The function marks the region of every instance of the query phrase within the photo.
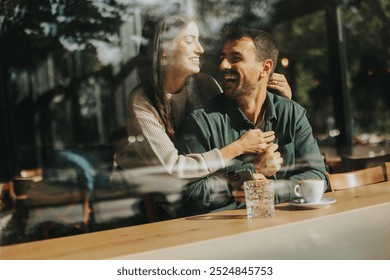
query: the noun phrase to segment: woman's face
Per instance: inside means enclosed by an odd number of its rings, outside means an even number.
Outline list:
[[[179,33],[173,40],[168,43],[164,44],[164,60],[165,66],[167,71],[174,71],[181,75],[191,75],[200,72],[200,55],[203,54],[204,50],[199,42],[199,32],[197,24],[195,22],[191,22],[181,31]]]

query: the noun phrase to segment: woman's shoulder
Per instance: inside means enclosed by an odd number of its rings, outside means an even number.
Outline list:
[[[137,112],[141,112],[146,111],[150,112],[151,111],[154,113],[155,110],[150,100],[146,94],[144,88],[140,85],[133,89],[131,93],[130,94],[129,103],[129,107],[130,113],[133,112],[137,114]]]
[[[133,103],[137,101],[145,100],[149,100],[145,93],[145,91],[142,85],[138,85],[131,91],[129,101],[130,99],[130,103]]]

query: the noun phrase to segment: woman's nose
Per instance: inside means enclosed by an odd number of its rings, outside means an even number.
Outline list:
[[[204,52],[204,50],[202,46],[198,40],[195,51],[197,54],[203,54]]]

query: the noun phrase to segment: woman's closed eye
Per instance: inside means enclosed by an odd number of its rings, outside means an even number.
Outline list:
[[[188,44],[190,44],[194,43],[195,39],[195,37],[191,36],[187,36],[185,37],[184,38],[184,42]]]

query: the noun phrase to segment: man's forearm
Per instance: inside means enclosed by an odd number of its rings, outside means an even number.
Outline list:
[[[211,175],[199,180],[194,182],[187,185],[184,192],[184,212],[187,214],[196,214],[207,213],[215,209],[225,206],[231,199],[231,194],[228,183],[226,177]]]

